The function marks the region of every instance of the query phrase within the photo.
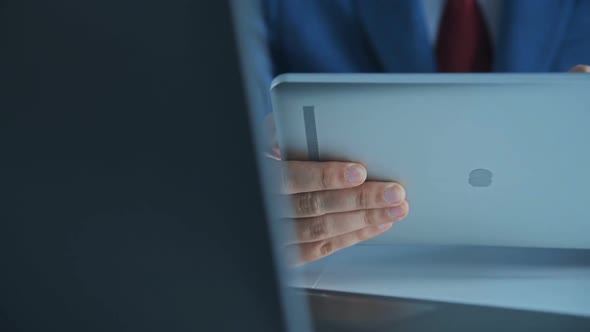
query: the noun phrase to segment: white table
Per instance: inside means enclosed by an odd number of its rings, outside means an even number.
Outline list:
[[[390,296],[523,309],[590,316],[590,250],[537,249],[444,246],[358,245],[317,262],[293,270],[292,286]]]

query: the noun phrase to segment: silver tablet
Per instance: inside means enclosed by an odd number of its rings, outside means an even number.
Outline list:
[[[371,241],[375,243],[424,243],[576,248],[590,248],[590,79],[590,75],[573,74],[286,74],[275,78],[271,91],[281,153],[286,160],[354,161],[363,163],[368,169],[369,180],[393,180],[404,184],[411,206],[411,212],[407,219],[395,225],[393,230]]]

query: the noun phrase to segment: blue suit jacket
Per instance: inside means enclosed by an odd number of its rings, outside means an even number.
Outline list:
[[[421,73],[437,71],[433,49],[426,30],[422,1],[412,0],[263,0],[265,37],[271,49],[266,58],[261,57],[260,61],[267,61],[268,78],[287,72],[390,72]],[[495,45],[494,72],[563,72],[577,64],[590,62],[590,0],[505,0],[502,5],[500,28]]]

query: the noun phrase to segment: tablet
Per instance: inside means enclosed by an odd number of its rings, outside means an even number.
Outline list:
[[[271,93],[279,143],[283,158],[287,160],[353,161],[366,164],[369,181],[397,181],[405,186],[412,211],[407,219],[394,225],[394,229],[368,243],[413,243],[572,248],[590,248],[590,75],[580,74],[285,74],[276,78],[272,84]]]

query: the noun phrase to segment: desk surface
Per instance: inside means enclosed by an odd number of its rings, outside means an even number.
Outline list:
[[[455,246],[359,245],[322,260],[293,270],[292,286],[319,289],[361,293],[491,306],[590,316],[590,250],[534,249],[518,248],[467,247]]]

